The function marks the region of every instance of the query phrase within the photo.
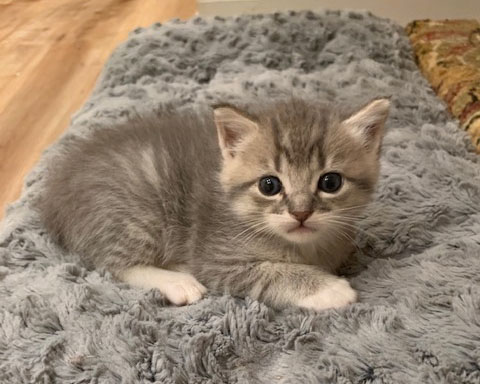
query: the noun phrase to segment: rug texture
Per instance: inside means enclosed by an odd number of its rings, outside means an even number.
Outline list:
[[[480,383],[480,161],[466,133],[460,129],[417,68],[404,30],[392,22],[364,13],[293,13],[249,16],[228,19],[198,19],[136,30],[113,54],[88,102],[73,119],[70,128],[60,141],[49,149],[26,181],[22,198],[10,207],[0,230],[0,383],[330,383]],[[293,93],[315,99],[366,100],[379,96],[391,96],[393,104],[382,156],[382,174],[376,199],[361,227],[356,261],[345,271],[361,301],[344,309],[315,313],[293,308],[279,312],[251,299],[209,296],[194,305],[178,308],[169,306],[156,290],[144,291],[115,282],[107,272],[86,270],[75,255],[66,254],[51,241],[38,219],[33,202],[42,189],[45,165],[81,136],[123,120],[137,111],[187,107],[216,101],[243,102],[253,95],[272,98]]]
[[[439,96],[447,103],[452,114],[460,120],[462,128],[469,133],[478,153],[480,153],[480,22],[476,20],[448,20],[442,21],[420,20],[410,23],[407,27],[407,33],[410,39],[419,65],[423,73],[428,79]]]

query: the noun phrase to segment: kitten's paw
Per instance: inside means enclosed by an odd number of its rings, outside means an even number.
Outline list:
[[[339,308],[355,302],[357,299],[357,293],[351,287],[347,280],[339,278],[329,282],[323,286],[315,293],[297,301],[297,305],[304,308],[316,310],[322,310],[330,308]]]
[[[150,266],[135,266],[124,271],[120,274],[120,278],[124,281],[132,285],[145,288],[155,288],[161,291],[172,304],[179,305],[184,305],[193,303],[201,299],[207,290],[203,285],[196,280],[194,276],[188,273],[166,270]]]
[[[176,305],[185,305],[193,303],[201,299],[208,290],[191,275],[186,273],[176,272],[175,279],[167,284],[162,284],[163,286],[161,290],[170,302]]]

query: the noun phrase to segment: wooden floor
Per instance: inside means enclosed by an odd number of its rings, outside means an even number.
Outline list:
[[[65,130],[73,113],[80,108],[88,96],[104,63],[116,45],[127,37],[128,32],[138,26],[146,26],[158,21],[165,21],[174,17],[189,18],[195,14],[196,0],[0,0],[0,219],[6,205],[19,197],[25,175],[38,159],[42,151]]]

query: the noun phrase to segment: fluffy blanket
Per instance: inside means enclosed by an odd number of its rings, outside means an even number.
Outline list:
[[[27,179],[22,198],[10,207],[0,229],[0,383],[54,382],[75,383],[327,383],[480,383],[480,161],[467,137],[449,115],[415,65],[406,35],[398,25],[365,13],[331,12],[293,12],[284,14],[245,16],[229,19],[197,19],[135,30],[110,58],[91,97],[75,117],[67,133],[47,151]],[[393,104],[382,156],[382,174],[376,200],[361,225],[356,260],[345,271],[361,300],[348,308],[315,313],[293,308],[278,312],[258,302],[230,297],[209,296],[194,305],[178,308],[169,306],[156,290],[144,291],[115,282],[107,272],[85,270],[78,258],[59,249],[45,231],[35,212],[35,199],[41,191],[45,165],[79,137],[126,118],[134,112],[193,106],[220,100],[241,101],[253,94],[270,98],[292,93],[309,97],[347,102],[391,95]]]

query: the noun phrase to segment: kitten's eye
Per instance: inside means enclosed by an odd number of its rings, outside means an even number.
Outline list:
[[[323,191],[329,193],[333,193],[340,189],[342,185],[342,177],[340,174],[336,173],[326,173],[320,177],[320,179],[318,183],[318,188]]]
[[[268,196],[272,196],[279,193],[281,191],[282,187],[281,181],[276,177],[272,176],[267,176],[262,178],[261,178],[259,182],[259,189],[261,193]]]

